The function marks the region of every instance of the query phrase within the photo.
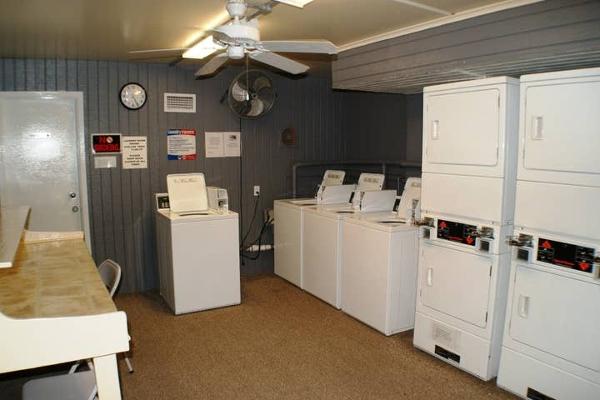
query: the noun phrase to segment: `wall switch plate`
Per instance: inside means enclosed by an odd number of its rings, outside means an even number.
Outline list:
[[[256,197],[260,195],[260,187],[259,185],[255,185],[253,189],[253,195]]]

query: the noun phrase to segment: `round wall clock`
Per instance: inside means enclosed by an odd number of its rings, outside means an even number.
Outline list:
[[[120,93],[120,100],[123,106],[130,110],[137,110],[143,107],[146,102],[147,98],[146,94],[146,90],[138,83],[131,82],[126,84],[121,88]]]

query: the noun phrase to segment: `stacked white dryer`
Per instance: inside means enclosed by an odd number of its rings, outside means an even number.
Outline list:
[[[518,79],[499,77],[430,87],[424,89],[422,204],[422,236],[420,244],[418,288],[414,336],[415,346],[484,380],[490,379],[497,374],[504,320],[510,261],[509,248],[505,240],[512,230],[516,168],[516,152],[518,129]]]
[[[509,301],[498,381],[498,385],[522,397],[539,400],[584,400],[600,399],[600,203],[600,68],[521,76],[521,109],[520,142],[515,219],[515,249],[511,266]]]

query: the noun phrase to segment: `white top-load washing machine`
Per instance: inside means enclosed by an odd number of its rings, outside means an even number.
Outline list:
[[[421,199],[422,237],[420,241],[418,291],[413,345],[484,380],[489,380],[497,374],[506,304],[510,258],[505,238],[510,235],[514,213],[518,124],[518,79],[499,77],[430,87],[424,89],[424,121],[422,195]]]
[[[161,295],[175,314],[179,314],[233,305],[240,304],[239,234],[237,213],[231,211],[211,209],[208,206],[207,192],[203,173],[173,174],[167,176],[170,208],[157,210],[156,219],[158,263]]]
[[[302,249],[303,268],[302,273],[303,289],[339,309],[341,305],[341,256],[342,222],[344,216],[362,212],[392,211],[396,198],[396,190],[385,191],[379,190],[383,187],[384,175],[362,173],[356,190],[353,195],[354,205],[350,203],[329,205],[317,205],[304,209],[304,222],[302,240],[303,244]]]
[[[524,398],[581,400],[600,399],[600,114],[600,68],[577,70],[521,76],[521,108],[520,141],[513,254],[511,268],[509,300],[498,381],[498,385]]]
[[[351,215],[343,220],[342,239],[342,267],[341,294],[343,311],[386,335],[390,335],[411,329],[414,325],[416,290],[417,286],[418,244],[418,227],[411,224],[418,210],[421,188],[420,178],[408,178],[401,199],[397,212],[388,212],[362,213]]]
[[[302,241],[303,219],[303,209],[308,206],[319,204],[347,203],[356,185],[343,185],[345,172],[336,170],[326,170],[315,198],[274,200],[274,273],[301,288],[303,287],[302,278]]]

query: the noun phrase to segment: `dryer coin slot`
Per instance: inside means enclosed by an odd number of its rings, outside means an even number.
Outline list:
[[[491,249],[491,240],[484,238],[480,238],[479,240],[479,244],[478,249],[483,252],[489,253]]]
[[[516,258],[519,260],[525,261],[530,264],[531,260],[532,249],[526,248],[519,248],[518,250],[517,248]]]

